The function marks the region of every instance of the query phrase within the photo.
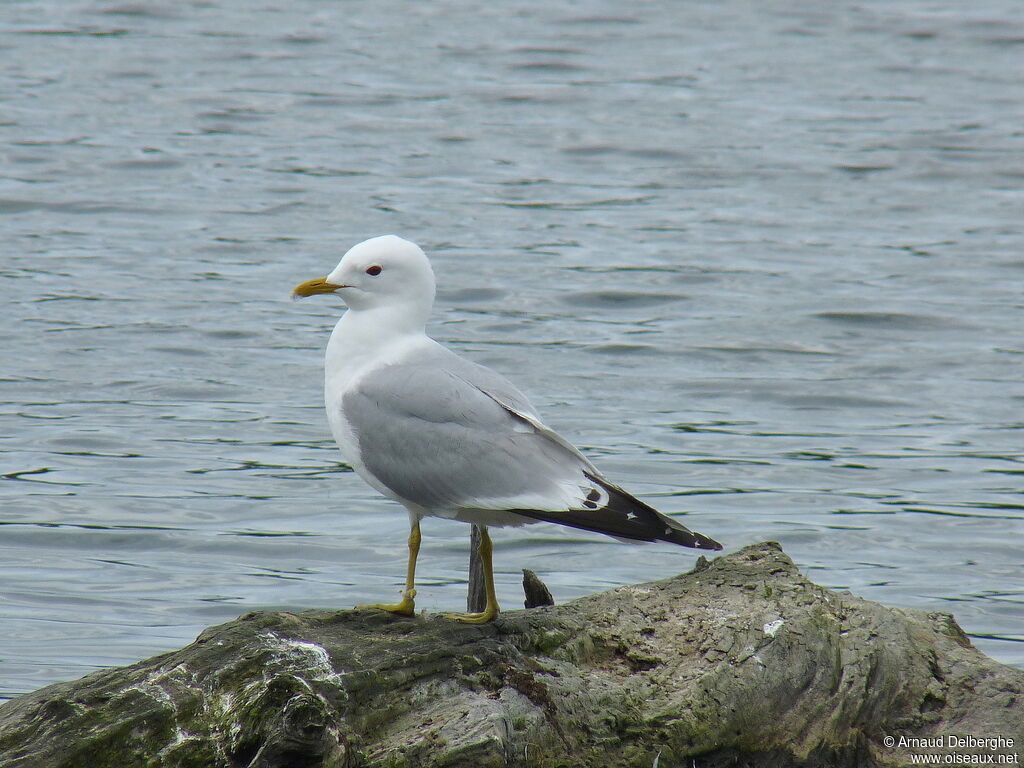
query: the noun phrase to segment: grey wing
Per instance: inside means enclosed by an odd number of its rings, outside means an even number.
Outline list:
[[[443,366],[415,361],[387,366],[365,377],[342,398],[343,414],[355,433],[361,464],[398,498],[433,510],[534,508],[555,511],[581,505],[590,489],[589,463],[562,441],[550,439],[525,397],[496,373],[472,364],[458,365],[445,358]]]
[[[693,548],[720,550],[721,544],[664,515],[605,479],[573,446],[543,424],[526,398],[502,376],[447,352],[383,368],[365,378],[342,398],[344,414],[355,433],[361,461],[374,478],[399,498],[431,510],[506,510],[522,516],[628,539],[647,541],[662,540]]]

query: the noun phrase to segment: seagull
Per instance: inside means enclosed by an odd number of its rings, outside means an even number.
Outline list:
[[[330,429],[347,462],[367,484],[408,509],[410,526],[405,587],[399,603],[360,606],[414,616],[415,570],[421,541],[420,520],[427,515],[482,525],[479,549],[487,601],[483,612],[447,614],[449,618],[476,625],[493,620],[499,611],[494,587],[491,540],[486,526],[512,526],[544,521],[636,541],[664,541],[695,549],[720,550],[722,545],[661,513],[606,479],[591,461],[545,424],[528,400],[506,377],[464,358],[427,336],[425,328],[435,299],[435,278],[428,257],[416,244],[389,234],[353,245],[330,275],[301,283],[293,289],[293,298],[333,293],[348,307],[331,334],[325,356],[325,402]]]

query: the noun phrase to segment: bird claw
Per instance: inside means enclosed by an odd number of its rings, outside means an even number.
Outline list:
[[[450,613],[442,614],[445,618],[467,624],[484,624],[493,620],[499,613],[497,606],[488,606],[482,613]]]
[[[410,616],[415,615],[415,611],[414,598],[417,591],[413,589],[405,592],[401,601],[397,603],[387,604],[369,604],[356,606],[357,609],[366,610],[379,610],[399,615]]]

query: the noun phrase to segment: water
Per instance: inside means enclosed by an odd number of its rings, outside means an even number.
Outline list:
[[[204,627],[250,610],[345,606],[395,597],[404,572],[405,513],[364,486],[339,460],[321,410],[321,353],[340,306],[328,299],[288,302],[292,285],[327,272],[351,243],[392,231],[420,242],[433,257],[441,286],[433,334],[461,352],[511,375],[553,424],[624,486],[733,548],[775,538],[814,581],[893,605],[954,612],[978,646],[999,660],[1023,666],[1024,280],[1023,12],[1017,2],[716,3],[346,2],[137,4],[6,2],[0,19],[3,250],[0,284],[5,315],[0,376],[0,697],[184,645]],[[508,608],[520,604],[520,568],[534,568],[561,600],[689,569],[694,554],[668,545],[633,546],[551,525],[496,532],[499,597]],[[465,598],[467,527],[428,520],[420,565],[420,608],[459,609]]]

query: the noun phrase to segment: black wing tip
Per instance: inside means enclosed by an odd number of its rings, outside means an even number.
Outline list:
[[[696,538],[696,543],[687,546],[698,549],[702,549],[712,551],[719,551],[723,550],[723,545],[717,541],[714,540],[700,534],[693,534]]]
[[[675,519],[659,512],[621,488],[606,481],[602,478],[594,477],[587,473],[588,478],[601,485],[609,494],[609,502],[606,508],[616,507],[638,511],[642,510],[646,518],[644,522],[652,533],[646,540],[660,540],[690,548],[721,552],[723,545],[713,539],[691,530]],[[655,532],[661,523],[665,525],[664,534]]]
[[[596,532],[622,539],[651,542],[662,541],[690,548],[713,551],[719,551],[724,548],[720,543],[702,534],[692,531],[673,518],[659,512],[622,489],[598,477],[585,473],[589,480],[600,485],[608,494],[608,502],[602,507],[593,507],[570,509],[560,512],[519,509],[509,510],[530,518],[551,522],[569,527]]]
[[[707,550],[712,551],[721,551],[723,548],[722,544],[702,534],[692,531],[678,523],[678,521],[671,520],[678,528],[672,528],[670,532],[666,529],[666,535],[659,539],[672,543],[690,548]]]

